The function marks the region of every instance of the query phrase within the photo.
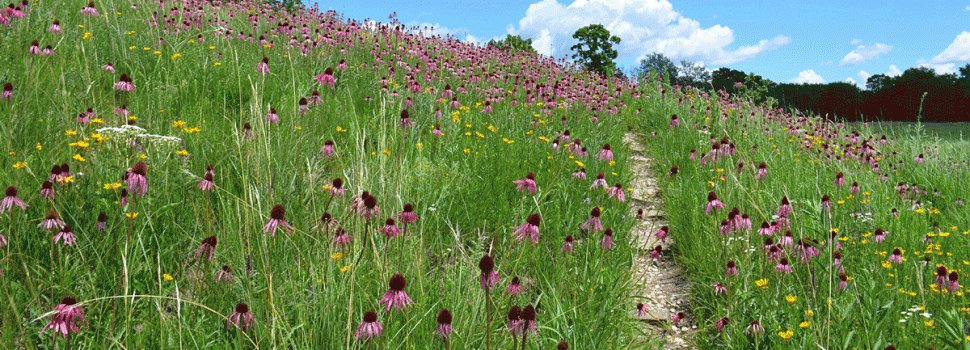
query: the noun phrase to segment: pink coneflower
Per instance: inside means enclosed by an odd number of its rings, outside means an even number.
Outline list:
[[[386,311],[390,310],[392,306],[398,311],[414,303],[414,301],[410,298],[408,296],[404,290],[406,286],[406,281],[403,275],[399,273],[396,273],[390,278],[388,291],[383,296],[378,303],[386,304]]]
[[[599,243],[604,250],[608,250],[612,249],[615,245],[614,241],[612,240],[613,230],[609,228],[604,230],[602,238],[599,241]]]
[[[324,232],[329,232],[331,228],[336,227],[337,223],[330,213],[325,212],[317,222],[317,225],[314,226],[314,229],[320,230]]]
[[[646,305],[642,303],[638,303],[636,307],[637,309],[637,316],[640,317],[646,317],[648,316],[649,306]]]
[[[392,217],[399,217],[401,224],[406,226],[410,224],[415,223],[418,218],[414,211],[414,206],[410,203],[408,203],[403,206],[403,212]]]
[[[197,186],[197,188],[203,191],[212,191],[215,187],[215,186],[213,182],[213,175],[209,173],[205,173],[207,174],[204,174],[203,179]]]
[[[591,189],[597,186],[601,186],[603,189],[608,191],[609,187],[609,186],[605,179],[605,174],[603,173],[597,173],[596,178],[592,184],[591,183],[590,189]]]
[[[454,109],[458,109],[461,105],[459,101],[458,102],[457,97],[452,97],[452,100],[451,105]]]
[[[789,247],[793,245],[794,243],[793,237],[793,233],[790,231],[786,231],[784,235],[780,238],[778,244],[783,246],[787,246]]]
[[[42,55],[42,52],[39,46],[39,41],[37,40],[33,40],[30,45],[28,49],[28,53],[32,55]]]
[[[129,116],[130,114],[130,112],[126,109],[126,105],[122,105],[122,106],[115,109],[112,111],[116,114],[124,116]]]
[[[614,186],[607,189],[608,197],[609,198],[617,197],[615,198],[620,202],[625,202],[625,196],[623,188],[621,183],[616,183]]]
[[[738,272],[737,271],[736,262],[733,260],[729,260],[726,264],[725,275],[726,277],[733,276],[737,276]]]
[[[680,120],[679,120],[677,115],[675,114],[674,113],[671,117],[671,122],[670,120],[669,126],[670,130],[673,130],[673,128],[679,125],[680,125]]]
[[[230,266],[224,265],[221,269],[216,272],[214,278],[216,282],[224,282],[228,284],[232,282],[233,277]]]
[[[667,226],[663,226],[655,233],[655,237],[661,240],[661,242],[665,242],[666,239],[669,233],[669,227]]]
[[[12,83],[8,82],[3,85],[2,93],[1,91],[0,94],[0,100],[7,101],[5,100],[10,100],[12,97],[13,91],[13,87]]]
[[[212,261],[214,257],[214,251],[216,246],[218,242],[216,236],[209,236],[203,240],[199,248],[195,252],[193,256],[195,258],[199,257],[200,255],[207,256],[209,261]]]
[[[887,232],[880,228],[877,228],[874,233],[873,240],[876,243],[880,243],[884,241],[885,239],[885,235]]]
[[[777,265],[776,264],[775,270],[778,272],[787,274],[792,272],[792,268],[787,259],[787,258],[782,257]]]
[[[506,293],[510,296],[515,297],[522,293],[523,289],[521,285],[519,277],[515,276],[511,280],[510,284],[506,287]]]
[[[60,165],[55,164],[52,168],[49,176],[48,181],[53,182],[61,182],[65,176],[64,176]]]
[[[949,271],[945,266],[939,266],[936,270],[936,274],[935,283],[940,289],[947,288],[948,277]]]
[[[227,319],[227,329],[231,329],[233,325],[245,331],[249,330],[255,322],[253,314],[249,312],[249,308],[247,304],[243,303],[239,303]]]
[[[673,316],[672,317],[672,321],[675,325],[679,325],[681,321],[685,320],[687,316],[684,312],[679,312]]]
[[[100,212],[98,216],[97,222],[95,227],[97,231],[98,230],[102,231],[106,230],[106,222],[107,216],[104,212]]]
[[[275,124],[279,124],[280,120],[276,110],[274,109],[276,108],[270,108],[270,111],[266,114],[265,119],[268,122]]]
[[[479,278],[481,288],[484,290],[491,290],[499,281],[498,273],[495,270],[495,264],[493,258],[488,255],[484,255],[479,261],[478,265],[481,271]]]
[[[692,160],[696,160],[697,158],[697,156],[696,149],[691,148],[693,149],[690,150],[689,159]]]
[[[435,108],[433,118],[436,120],[440,120],[442,119],[442,115],[441,108],[440,106],[435,106]]]
[[[335,84],[336,80],[332,73],[334,73],[333,68],[328,67],[322,74],[316,76],[315,79],[317,80],[318,84],[330,87],[331,88],[335,88]]]
[[[765,333],[765,329],[764,328],[760,323],[759,321],[755,320],[754,319],[746,329],[745,332],[746,335],[757,336]]]
[[[356,340],[380,337],[383,330],[382,326],[378,321],[378,316],[374,311],[370,310],[363,314],[363,320],[357,328],[354,335]]]
[[[147,165],[143,162],[137,162],[127,173],[127,177],[125,180],[127,188],[132,192],[143,197],[147,194],[147,181],[146,177],[147,173]]]
[[[651,258],[656,259],[660,259],[658,258],[662,257],[663,248],[661,245],[657,245],[651,252]]]
[[[401,229],[395,226],[395,220],[390,218],[385,220],[385,225],[377,229],[377,231],[384,234],[388,238],[393,238],[401,234]]]
[[[407,128],[414,126],[413,120],[412,122],[410,118],[409,112],[407,109],[403,109],[400,114],[399,125],[402,129],[407,130]]]
[[[959,274],[957,271],[953,271],[948,275],[947,290],[952,293],[958,291],[960,287],[959,282]]]
[[[59,219],[59,214],[55,211],[51,210],[46,213],[45,218],[37,227],[50,231],[54,229],[61,229],[66,225],[63,221]]]
[[[535,173],[529,172],[524,179],[516,180],[512,182],[517,184],[517,190],[521,192],[526,192],[530,194],[535,194],[537,191],[537,186],[535,180]]]
[[[781,217],[786,217],[792,214],[792,207],[790,202],[787,196],[783,196],[782,200],[781,201],[781,205],[778,209],[778,216]]]
[[[335,149],[333,140],[328,140],[324,142],[324,146],[322,146],[321,151],[321,152],[325,157],[329,158],[334,156],[335,154]]]
[[[55,19],[51,25],[49,26],[48,31],[49,32],[56,35],[59,35],[63,34],[63,30],[60,25],[60,21],[56,19]]]
[[[521,318],[522,311],[520,307],[514,304],[509,310],[507,314],[507,323],[509,330],[509,332],[513,337],[521,335],[524,333],[523,326],[523,322]]]
[[[73,245],[76,240],[76,236],[71,232],[71,228],[67,225],[63,225],[59,233],[58,233],[53,237],[54,243],[56,243],[63,239],[65,245]]]
[[[414,104],[411,97],[407,97],[402,103],[403,106],[413,108],[414,106]]]
[[[832,202],[829,195],[825,194],[822,197],[820,204],[821,209],[823,209],[827,211],[831,209],[832,205]]]
[[[5,192],[5,196],[0,202],[0,214],[6,213],[11,210],[14,205],[18,206],[22,209],[27,209],[25,208],[29,206],[18,197],[18,190],[13,186],[9,186]]]
[[[100,16],[97,10],[93,1],[90,1],[87,6],[82,8],[79,12],[81,14],[87,16],[96,17]]]
[[[609,143],[605,143],[607,144],[604,144],[601,150],[595,157],[596,159],[604,161],[612,161],[613,159],[613,154],[611,150],[611,147]]]
[[[113,87],[116,90],[130,92],[137,90],[133,84],[132,79],[128,75],[123,73],[120,77],[118,82],[115,83]]]
[[[724,209],[725,205],[719,201],[717,195],[713,191],[709,191],[707,196],[708,202],[705,209],[705,214],[709,214],[713,211],[715,212],[719,210]]]
[[[844,186],[846,183],[843,172],[839,172],[838,174],[837,172],[835,179],[833,183],[836,186]]]
[[[285,231],[291,232],[296,229],[288,224],[285,218],[285,208],[281,205],[276,205],[271,209],[270,214],[271,218],[263,228],[264,233],[271,233],[274,237],[276,232],[279,227],[283,227]]]
[[[345,196],[346,188],[343,187],[343,180],[340,178],[334,178],[330,186],[330,193],[332,197],[341,197]]]
[[[308,104],[312,106],[322,104],[323,101],[318,90],[313,90],[308,100]]]
[[[830,231],[830,239],[829,243],[832,244],[835,250],[841,250],[844,248],[841,244],[837,239],[838,234],[838,230],[834,229]]]
[[[84,311],[77,303],[76,299],[69,297],[65,297],[60,304],[55,307],[55,313],[51,321],[44,326],[43,332],[51,330],[56,333],[62,333],[62,338],[66,338],[69,332],[77,334],[80,330],[79,326],[79,321],[83,321],[86,325],[90,326],[86,319]]]
[[[766,178],[767,174],[767,166],[765,162],[761,162],[758,167],[757,171],[755,172],[754,179],[759,180],[763,180]]]
[[[528,333],[536,333],[538,329],[536,323],[536,311],[534,307],[530,304],[523,308],[521,314],[522,326],[522,330],[523,334]]]
[[[730,318],[728,317],[722,317],[715,322],[716,330],[719,332],[723,331],[723,328],[730,322]]]
[[[303,97],[301,97],[301,98],[298,102],[298,113],[302,115],[304,115],[308,112],[309,108],[309,102],[307,98]]]
[[[102,69],[111,73],[115,73],[115,68],[114,68],[112,63],[110,62],[109,62],[101,67]]]
[[[530,241],[534,244],[538,243],[539,230],[539,226],[541,222],[541,216],[538,214],[530,214],[527,218],[526,223],[520,226],[517,226],[515,231],[511,235],[521,242],[525,237],[529,237]]]
[[[354,237],[341,227],[338,227],[335,231],[334,241],[333,246],[335,247],[339,245],[343,246],[351,243],[353,238]]]
[[[720,224],[719,231],[720,234],[724,236],[730,236],[733,230],[733,226],[730,220],[722,220]]]
[[[363,198],[362,202],[363,206],[359,206],[358,214],[367,220],[371,220],[371,219],[380,215],[380,209],[378,205],[375,197],[369,195],[365,198]]]
[[[853,182],[850,187],[849,189],[851,194],[857,194],[860,192],[860,188],[858,182]]]
[[[122,208],[123,207],[129,204],[129,200],[128,193],[127,189],[122,188],[120,192],[119,204]]]
[[[563,245],[560,251],[561,252],[569,253],[573,253],[574,239],[571,235],[567,235],[565,238]]]
[[[598,232],[604,230],[600,220],[600,216],[601,212],[600,208],[597,206],[591,210],[589,219],[580,225],[580,229],[587,231]]]
[[[435,124],[435,126],[432,132],[433,135],[436,136],[442,136],[443,134],[440,128],[440,124]]]
[[[917,157],[914,158],[914,162],[918,164],[923,164],[925,163],[924,156],[921,152]]]
[[[679,166],[677,165],[672,165],[667,174],[668,176],[672,176],[678,174],[679,172]]]
[[[837,291],[841,291],[846,289],[848,285],[848,277],[845,273],[841,273],[838,275],[839,281],[839,285]]]
[[[438,326],[433,333],[443,340],[448,340],[453,330],[452,325],[452,315],[448,309],[443,308],[437,316],[437,320]]]
[[[493,108],[491,106],[490,101],[486,101],[483,110],[483,114],[489,114],[493,112]]]
[[[256,65],[256,72],[262,75],[265,76],[271,73],[269,68],[268,65],[269,60],[267,57],[263,57],[261,61]]]

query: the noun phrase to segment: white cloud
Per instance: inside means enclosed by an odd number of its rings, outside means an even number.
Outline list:
[[[968,6],[964,9],[969,12],[970,12],[970,6]]]
[[[931,68],[938,74],[946,74],[957,73],[958,71],[956,67],[955,63],[932,64],[933,63],[924,63],[919,65],[922,67],[926,67]]]
[[[834,63],[832,62],[834,61],[831,60],[821,63],[821,66],[830,66]]]
[[[851,84],[856,85],[858,86],[857,82],[852,78],[851,77],[847,77],[845,81]]]
[[[886,74],[887,76],[894,77],[899,76],[903,73],[894,65],[890,65],[890,66]]]
[[[852,66],[867,61],[877,59],[879,55],[887,53],[892,50],[892,46],[880,43],[876,43],[872,45],[860,45],[856,47],[856,49],[848,53],[842,60],[839,65],[842,66]],[[857,43],[858,39],[853,41],[853,43]]]
[[[789,82],[799,84],[821,84],[825,83],[825,80],[813,70],[810,69],[800,72],[796,78],[789,80]]]
[[[858,39],[854,39],[851,41],[851,45],[858,45],[862,43],[862,40]]]
[[[575,0],[570,4],[562,4],[555,0],[542,0],[529,6],[525,17],[519,21],[518,28],[512,27],[507,28],[507,33],[533,39],[533,46],[540,53],[552,56],[562,56],[571,54],[570,46],[577,42],[571,37],[576,30],[590,24],[601,24],[613,35],[620,37],[622,41],[616,48],[619,55],[618,60],[634,59],[639,60],[654,52],[659,52],[673,59],[687,59],[725,65],[741,62],[790,43],[791,39],[782,35],[760,41],[756,44],[738,47],[734,49],[729,48],[734,41],[734,33],[730,28],[719,25],[704,28],[698,21],[682,16],[668,0]]]
[[[860,88],[865,89],[868,78],[871,77],[871,74],[863,70],[860,70],[857,74],[857,78],[859,79],[857,84]],[[848,78],[851,79],[853,78]]]
[[[963,62],[970,61],[970,32],[964,31],[963,30],[945,50],[928,62],[933,64],[952,63]]]

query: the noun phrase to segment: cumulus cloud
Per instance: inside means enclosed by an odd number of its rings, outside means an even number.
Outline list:
[[[886,74],[887,76],[894,77],[899,76],[903,73],[894,65],[890,65],[890,66]]]
[[[945,50],[933,58],[929,63],[935,64],[948,63],[953,63],[970,61],[970,32],[964,31],[963,30]]]
[[[933,69],[937,74],[946,74],[957,73],[956,63],[948,63],[936,64],[928,63],[924,63],[919,65],[921,67],[925,67]]]
[[[851,41],[851,45],[858,45],[862,43],[862,40],[858,39],[854,39]]]
[[[839,65],[842,66],[852,66],[867,61],[876,59],[881,55],[889,52],[892,50],[892,46],[880,43],[876,43],[872,45],[858,45],[855,50],[848,53],[842,60]],[[858,42],[858,39],[852,41],[854,45]]]
[[[857,82],[852,78],[851,77],[847,77],[845,81],[851,84],[856,85],[858,86]]]
[[[858,77],[859,81],[857,84],[859,87],[864,89],[866,86],[867,81],[870,76],[871,78],[871,74],[863,70],[860,70],[857,74],[857,79]]]
[[[529,6],[525,17],[519,21],[518,28],[508,26],[507,33],[533,39],[533,47],[541,54],[560,57],[571,53],[570,47],[577,42],[571,36],[576,30],[590,24],[601,24],[612,34],[623,39],[617,48],[619,61],[632,58],[639,60],[654,52],[659,52],[674,59],[688,59],[722,65],[737,63],[757,56],[765,52],[777,49],[789,43],[792,39],[781,35],[752,44],[735,48],[730,47],[734,42],[734,33],[730,28],[719,25],[704,27],[697,21],[683,16],[673,9],[673,5],[667,0],[642,1],[638,0],[574,0],[570,5],[562,4],[555,0],[542,0]]]
[[[799,84],[824,84],[825,80],[813,70],[810,69],[800,72],[796,78],[790,80],[789,82]]]

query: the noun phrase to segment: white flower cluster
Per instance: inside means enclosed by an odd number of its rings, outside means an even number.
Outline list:
[[[139,137],[141,142],[156,143],[167,146],[177,146],[182,143],[182,139],[178,137],[159,135],[150,134],[144,129],[137,126],[129,125],[125,125],[118,127],[106,127],[98,129],[96,132],[112,139],[125,140],[131,140]]]
[[[904,323],[908,321],[913,315],[922,309],[918,306],[914,306],[906,310],[901,312],[903,318],[899,320],[900,323]],[[931,318],[933,315],[927,312],[917,313],[927,319]]]

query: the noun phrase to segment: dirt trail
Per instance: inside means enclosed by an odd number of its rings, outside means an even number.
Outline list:
[[[654,235],[665,223],[662,208],[662,196],[655,177],[651,170],[653,160],[646,155],[643,143],[648,141],[645,137],[630,132],[624,136],[624,142],[633,152],[629,164],[634,177],[631,183],[631,213],[627,216],[638,219],[637,224],[632,227],[630,237],[631,243],[638,251],[633,263],[634,287],[632,294],[634,305],[641,303],[649,307],[648,315],[644,317],[638,316],[634,310],[633,316],[641,321],[644,333],[653,335],[665,342],[663,349],[692,349],[687,335],[697,329],[690,312],[688,302],[688,283],[682,278],[680,269],[671,258],[669,247],[674,241],[669,237],[663,243]],[[681,321],[679,326],[672,325],[671,318],[679,312],[687,314],[687,319]],[[651,258],[651,253],[657,245],[663,246],[663,253],[660,259]],[[637,217],[638,209],[643,209],[643,219]]]

